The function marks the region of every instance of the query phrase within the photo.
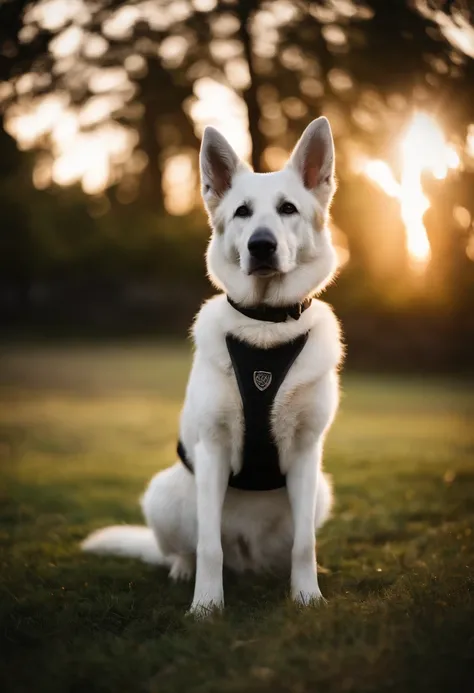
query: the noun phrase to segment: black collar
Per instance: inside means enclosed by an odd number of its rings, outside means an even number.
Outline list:
[[[311,306],[312,298],[307,298],[302,302],[287,306],[280,306],[276,307],[263,304],[253,307],[247,307],[241,306],[233,301],[228,295],[227,300],[231,306],[242,314],[250,318],[257,320],[276,323],[285,322],[290,317],[297,321],[303,312]]]

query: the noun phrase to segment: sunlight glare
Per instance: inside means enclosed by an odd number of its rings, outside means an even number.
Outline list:
[[[248,88],[250,81],[250,76],[247,62],[242,58],[238,58],[226,61],[224,68],[225,74],[231,86],[237,90],[242,90]]]
[[[209,12],[213,10],[217,4],[217,0],[193,0],[193,5],[196,11],[201,12]]]
[[[474,122],[468,126],[466,140],[466,144],[465,148],[467,157],[474,160]]]
[[[215,126],[228,140],[239,156],[245,159],[249,157],[251,146],[250,137],[248,131],[248,119],[247,110],[243,101],[238,95],[226,86],[210,78],[201,78],[194,84],[194,92],[197,98],[190,108],[190,113],[196,125],[198,133],[202,134],[205,125],[209,124]]]
[[[65,95],[52,94],[44,97],[36,102],[35,107],[29,109],[12,107],[8,112],[5,121],[5,128],[9,134],[13,136],[18,141],[20,149],[25,150],[30,148],[36,144],[36,141],[52,129],[65,109],[67,101]]]
[[[92,97],[80,108],[79,116],[79,121],[82,127],[89,127],[98,123],[110,117],[113,112],[118,110],[123,107],[123,100],[118,94],[106,94]]]
[[[55,58],[64,58],[76,54],[82,45],[84,34],[83,30],[79,27],[75,26],[69,26],[69,27],[56,36],[50,43],[49,49]]]
[[[109,67],[95,70],[89,79],[89,87],[92,92],[97,93],[103,93],[110,92],[114,90],[125,90],[131,85],[126,70],[121,67]]]
[[[92,59],[101,57],[107,51],[109,44],[101,35],[90,34],[86,36],[85,35],[82,49],[85,56]]]
[[[132,35],[134,25],[141,17],[140,11],[137,7],[125,5],[117,10],[103,22],[102,26],[103,32],[107,38],[119,40],[131,37]]]
[[[185,58],[189,45],[188,41],[182,36],[169,36],[160,43],[159,54],[166,64],[171,67],[179,67]]]
[[[370,160],[366,162],[364,170],[366,175],[373,181],[377,183],[384,191],[390,197],[398,198],[400,194],[400,185],[395,178],[391,169],[387,163],[381,160]]]
[[[442,11],[426,0],[415,0],[415,4],[418,11],[425,17],[437,24],[441,33],[450,43],[454,47],[469,57],[474,58],[474,28],[460,8],[455,7],[449,12]]]
[[[88,194],[96,194],[102,192],[110,182],[113,177],[113,164],[123,164],[130,156],[136,143],[136,133],[117,124],[109,122],[90,132],[78,132],[73,141],[64,146],[64,150],[59,147],[57,156],[52,169],[52,179],[56,184],[64,186],[81,182],[84,191]]]
[[[430,203],[423,190],[422,176],[425,171],[429,171],[437,180],[443,180],[448,174],[449,170],[459,168],[460,158],[455,149],[446,143],[444,133],[432,117],[424,113],[415,113],[401,140],[402,170],[399,184],[387,163],[379,160],[367,160],[362,167],[364,174],[381,188],[386,194],[399,200],[402,218],[405,228],[407,249],[413,268],[418,271],[423,271],[429,261],[431,253],[429,241],[423,221],[424,214],[430,208]]]
[[[439,180],[444,179],[450,168],[456,168],[459,164],[459,158],[452,148],[447,145],[443,132],[432,117],[424,113],[416,113],[404,136],[402,143],[402,151],[403,165],[401,181],[401,214],[405,225],[407,237],[407,249],[413,263],[423,269],[429,261],[431,253],[429,241],[423,221],[423,217],[430,205],[428,198],[424,195],[422,184],[422,173],[428,169]]]
[[[84,23],[90,19],[90,14],[84,0],[47,0],[41,0],[40,2],[30,3],[25,10],[24,19],[25,24],[32,24],[36,23],[45,30],[53,32],[57,31],[72,21],[79,23]]]
[[[196,178],[196,173],[191,158],[185,154],[180,154],[171,157],[167,160],[164,168],[163,179],[163,184],[166,208],[171,214],[178,215],[183,215],[190,212],[195,204]]]
[[[64,110],[53,126],[51,132],[51,138],[55,146],[64,150],[72,144],[76,138],[79,126],[77,116],[72,112],[68,110]]]

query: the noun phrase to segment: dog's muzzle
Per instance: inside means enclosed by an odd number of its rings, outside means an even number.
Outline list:
[[[277,257],[276,253],[277,247],[277,241],[273,233],[268,228],[260,227],[253,233],[248,242],[248,248],[250,259],[249,273],[262,275],[274,273],[277,269]]]

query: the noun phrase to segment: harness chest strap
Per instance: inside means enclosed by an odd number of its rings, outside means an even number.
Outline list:
[[[242,400],[244,419],[244,434],[242,453],[242,465],[238,474],[229,476],[229,487],[244,490],[272,490],[284,487],[287,481],[280,470],[278,449],[271,430],[271,413],[274,400],[290,369],[306,344],[309,335],[308,331],[296,339],[267,349],[257,348],[230,335],[226,336],[226,342]],[[178,455],[189,471],[193,472],[193,466],[181,441],[178,442]]]

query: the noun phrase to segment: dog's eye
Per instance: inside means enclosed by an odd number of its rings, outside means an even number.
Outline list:
[[[292,215],[297,213],[297,209],[293,203],[286,201],[288,202],[283,202],[278,208],[277,212],[281,215]]]
[[[236,210],[234,214],[234,217],[247,218],[252,216],[252,211],[250,207],[246,204],[241,204]]]

